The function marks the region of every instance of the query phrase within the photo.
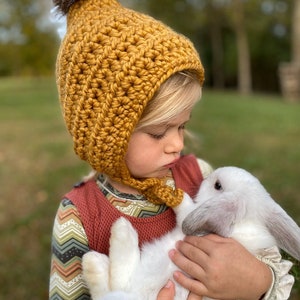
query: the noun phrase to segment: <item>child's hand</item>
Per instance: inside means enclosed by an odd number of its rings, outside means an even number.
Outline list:
[[[165,286],[161,289],[158,295],[157,300],[173,300],[175,295],[175,287],[173,282],[169,280]]]
[[[201,295],[219,299],[236,299],[251,300],[258,299],[270,288],[272,281],[272,277],[271,270],[263,263],[257,259],[240,244],[234,240],[229,238],[225,238],[215,235],[209,235],[201,237],[186,237],[184,241],[177,242],[177,250],[171,250],[169,254],[172,261],[182,270],[192,277],[191,279],[179,271],[174,273],[175,280],[184,287],[197,295]]]
[[[158,295],[157,300],[173,300],[175,295],[175,287],[173,282],[169,280],[167,284],[161,289]],[[187,300],[202,300],[202,297],[191,293],[190,294]]]

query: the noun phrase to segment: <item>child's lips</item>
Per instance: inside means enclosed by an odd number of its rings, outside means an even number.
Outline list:
[[[175,159],[174,161],[170,163],[165,165],[164,167],[169,168],[173,168],[171,167],[175,166],[179,159]]]

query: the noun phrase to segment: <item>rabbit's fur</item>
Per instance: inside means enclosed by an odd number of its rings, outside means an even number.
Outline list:
[[[138,246],[138,236],[130,223],[124,218],[119,218],[111,228],[110,251],[109,256],[91,251],[83,256],[83,268],[84,276],[94,300],[104,299],[149,300],[156,299],[159,291],[172,275],[177,268],[169,259],[168,252],[175,247],[175,242],[184,238],[185,235],[204,235],[208,233],[214,233],[226,237],[233,237],[254,254],[259,249],[277,246],[300,261],[300,228],[270,196],[257,179],[245,170],[234,167],[224,167],[216,170],[204,180],[194,201],[186,193],[181,204],[174,209],[177,219],[177,225],[175,229],[161,238],[146,244],[140,250]],[[187,299],[188,292],[183,287],[176,285],[176,299]]]

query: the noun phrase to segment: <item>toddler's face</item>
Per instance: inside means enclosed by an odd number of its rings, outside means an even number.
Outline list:
[[[184,146],[184,130],[185,124],[189,121],[191,112],[192,111],[188,110],[182,112],[166,124],[145,127],[133,133],[129,142],[127,152],[125,158],[127,166],[133,177],[140,179],[154,177],[161,178],[167,175],[169,170],[177,161]]]

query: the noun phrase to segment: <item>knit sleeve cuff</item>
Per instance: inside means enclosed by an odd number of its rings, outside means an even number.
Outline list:
[[[259,260],[265,263],[271,269],[273,278],[271,287],[262,299],[267,300],[274,300],[278,299],[285,300],[289,298],[291,290],[293,286],[294,282],[294,277],[288,273],[292,266],[292,262],[285,260],[283,260],[281,256],[278,248],[274,246],[270,248],[260,250],[256,256]]]

